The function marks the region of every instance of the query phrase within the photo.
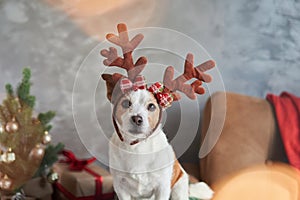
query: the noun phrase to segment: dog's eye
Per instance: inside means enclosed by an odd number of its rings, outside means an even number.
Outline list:
[[[152,103],[149,104],[147,109],[150,111],[154,111],[156,108],[156,106]]]
[[[131,104],[132,105],[131,101],[128,100],[124,100],[122,103],[122,107],[125,108],[130,108]]]

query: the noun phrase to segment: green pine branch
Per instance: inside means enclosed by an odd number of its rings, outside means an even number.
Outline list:
[[[41,164],[34,177],[42,176],[47,175],[43,173],[45,173],[47,168],[51,167],[54,163],[58,161],[58,155],[64,148],[64,144],[60,143],[59,142],[56,146],[50,145],[48,145],[45,151],[45,153],[42,161]]]
[[[6,84],[5,86],[7,94],[11,96],[12,96],[14,92],[13,89],[12,85],[10,84]]]
[[[40,113],[38,116],[39,121],[41,122],[44,127],[45,131],[49,131],[52,127],[53,126],[47,124],[54,118],[54,117],[56,113],[52,111],[49,111],[45,113]]]
[[[17,95],[21,101],[22,100],[25,103],[32,108],[34,107],[35,103],[35,97],[30,95],[30,90],[31,84],[30,80],[31,76],[31,72],[29,68],[24,68],[23,71],[23,78],[17,89]]]

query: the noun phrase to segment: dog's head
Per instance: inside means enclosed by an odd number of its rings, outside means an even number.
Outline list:
[[[160,122],[161,108],[158,103],[156,99],[152,93],[145,89],[141,90],[131,91],[121,96],[119,100],[115,103],[114,108],[114,117],[117,123],[120,130],[123,134],[125,138],[128,133],[129,137],[146,138],[154,131]]]
[[[144,35],[138,34],[130,40],[127,32],[127,28],[125,24],[120,24],[117,26],[119,35],[109,34],[106,36],[107,40],[121,48],[123,52],[123,57],[119,57],[116,48],[111,47],[107,50],[105,49],[100,52],[106,59],[102,62],[107,66],[116,66],[127,71],[128,76],[126,77],[118,73],[112,75],[103,73],[102,78],[106,81],[107,91],[107,97],[114,106],[113,117],[115,128],[121,140],[124,140],[124,137],[147,138],[159,126],[162,110],[170,106],[172,101],[179,100],[181,96],[175,91],[180,91],[192,99],[196,98],[196,94],[202,94],[205,92],[201,82],[210,82],[212,77],[204,72],[216,66],[214,61],[210,60],[197,66],[194,66],[192,54],[187,54],[184,69],[184,73],[178,77],[174,79],[174,68],[170,66],[166,69],[163,80],[163,83],[157,82],[147,89],[144,78],[140,74],[146,65],[147,61],[146,57],[140,57],[135,63],[133,62],[132,53],[142,40]],[[196,79],[190,84],[185,83],[192,79]],[[131,144],[134,144],[140,140],[136,140]]]

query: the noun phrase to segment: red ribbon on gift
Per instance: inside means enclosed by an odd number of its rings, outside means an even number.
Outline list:
[[[109,200],[114,198],[114,194],[112,193],[103,194],[102,191],[102,185],[103,181],[102,176],[98,174],[92,170],[87,167],[87,165],[95,161],[97,159],[93,157],[88,159],[82,160],[77,159],[73,152],[67,150],[63,150],[62,153],[66,158],[65,160],[60,160],[61,163],[65,163],[69,164],[69,169],[72,171],[80,171],[84,170],[90,174],[95,177],[95,187],[96,187],[95,191],[95,195],[91,196],[83,197],[77,197],[75,196],[64,188],[60,183],[56,182],[55,184],[56,188],[62,192],[65,196],[66,197],[71,200]]]
[[[87,159],[80,160],[76,158],[75,154],[72,152],[67,150],[63,150],[62,153],[66,158],[66,160],[62,160],[59,162],[64,163],[70,164],[69,165],[69,169],[72,171],[81,171],[89,164],[95,161],[97,159],[94,157]]]

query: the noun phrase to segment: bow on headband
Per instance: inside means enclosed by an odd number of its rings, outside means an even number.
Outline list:
[[[161,106],[165,108],[171,106],[172,103],[174,99],[172,94],[170,93],[163,92],[164,88],[164,86],[162,83],[158,82],[156,82],[148,88],[148,91],[152,93],[153,93],[159,104]],[[124,94],[130,91],[136,91],[139,89],[146,89],[146,84],[144,76],[140,75],[138,75],[133,82],[129,79],[125,77],[121,79],[120,83],[120,87],[123,94]]]
[[[149,87],[148,91],[149,91],[154,94],[155,97],[160,105],[161,106],[165,108],[170,107],[174,99],[172,94],[170,93],[163,92],[164,88],[164,85],[162,83],[158,82],[155,83]]]
[[[146,86],[145,79],[142,75],[138,75],[135,79],[133,83],[129,78],[125,77],[121,79],[120,83],[120,87],[123,94],[125,94],[127,92],[132,90],[135,91],[139,89],[146,89]]]

